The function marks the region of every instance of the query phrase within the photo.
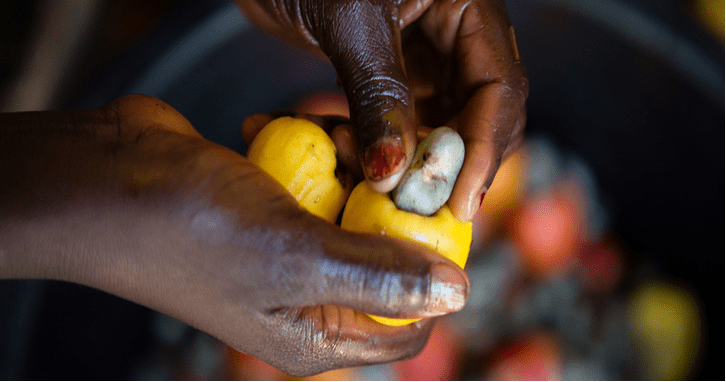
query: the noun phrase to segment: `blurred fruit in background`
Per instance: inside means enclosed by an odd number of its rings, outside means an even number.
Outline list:
[[[573,265],[579,247],[582,243],[586,225],[585,217],[576,196],[571,188],[565,188],[527,198],[514,217],[511,234],[523,257],[523,263],[532,274],[541,277],[553,277],[568,271]]]
[[[562,380],[562,359],[560,347],[556,338],[551,333],[543,332],[536,332],[523,335],[516,339],[506,342],[501,349],[496,350],[491,362],[485,370],[483,376],[489,380],[512,380],[529,381]]]
[[[525,144],[503,161],[490,187],[486,193],[481,207],[474,218],[473,223],[476,228],[471,249],[476,250],[482,248],[500,227],[506,216],[514,210],[526,191],[526,179],[528,160],[528,151]]]
[[[522,197],[525,191],[527,168],[527,146],[524,145],[519,148],[502,162],[492,183],[485,196],[484,201],[481,207],[485,214],[493,218],[501,218],[515,207]]]
[[[288,376],[265,362],[247,354],[241,353],[231,348],[227,348],[226,361],[226,366],[228,378],[232,380],[285,380]]]
[[[663,380],[682,380],[688,378],[692,368],[696,361],[703,342],[699,313],[700,309],[693,297],[692,293],[679,285],[662,282],[648,282],[638,288],[632,295],[629,302],[629,313],[633,331],[637,344],[638,356],[642,363],[640,376],[646,379]]]
[[[696,17],[700,22],[701,25],[713,36],[718,39],[723,43],[724,41],[725,18],[724,9],[725,4],[724,0],[694,0],[692,7]]]
[[[392,366],[396,375],[396,379],[410,381],[455,380],[459,379],[463,362],[464,350],[461,342],[457,336],[450,327],[450,323],[446,320],[439,320],[436,324],[426,345],[420,354],[410,360],[395,362]]]
[[[580,281],[584,288],[590,292],[597,293],[604,293],[611,292],[622,278],[623,274],[623,264],[620,253],[613,244],[606,242],[600,241],[598,242],[590,242],[583,245],[577,257],[575,268]]]
[[[364,375],[360,369],[361,368],[345,368],[341,369],[337,369],[326,372],[302,379],[306,381],[355,381],[364,379]]]

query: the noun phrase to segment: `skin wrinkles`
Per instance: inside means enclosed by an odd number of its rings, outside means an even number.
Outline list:
[[[305,235],[293,230],[282,230],[272,226],[253,228],[234,239],[244,248],[248,248],[245,255],[237,262],[238,266],[231,270],[231,275],[237,282],[242,281],[250,285],[250,290],[234,290],[231,295],[249,295],[254,306],[261,311],[271,311],[288,306],[305,306],[319,304],[315,298],[325,291],[318,282],[311,282],[316,271],[314,262],[309,261],[310,256],[321,256],[322,249],[315,238],[305,239]]]
[[[290,1],[280,0],[276,0],[277,4],[276,9],[286,9],[287,20],[291,20],[291,25],[299,32],[306,44],[313,49],[320,49],[319,41],[315,36],[310,26],[315,24],[312,23],[310,17],[317,12],[303,12],[302,9],[315,9],[321,6],[318,2],[306,2],[306,4],[301,4],[303,0],[294,0]]]
[[[391,277],[388,275],[383,275],[381,282],[380,295],[380,299],[386,303],[386,305],[395,306],[399,304],[400,298],[400,292],[402,288],[401,284],[401,280],[396,277]]]
[[[350,116],[361,125],[366,126],[379,121],[382,115],[395,112],[401,108],[401,104],[406,105],[398,98],[399,92],[393,91],[387,91],[380,93],[376,93],[373,89],[353,96],[351,98],[359,100],[363,110]],[[364,151],[377,143],[381,138],[380,131],[377,135],[368,130],[364,130],[359,135],[360,139],[358,144]],[[395,135],[399,135],[400,131],[396,125],[388,120],[377,130],[382,131],[382,136]],[[366,89],[372,89],[377,86],[369,84],[373,82],[386,83],[388,80],[369,80]],[[382,87],[386,85],[376,85]]]
[[[386,42],[397,38],[390,35],[390,24],[395,21],[383,19],[376,6],[365,2],[348,3],[335,13],[331,12],[335,20],[329,23],[323,34],[328,37],[320,42],[323,50],[330,51],[329,46],[350,47],[355,49],[336,49],[329,53],[331,61],[336,68],[355,67],[356,70],[339,70],[339,76],[351,104],[357,106],[351,109],[351,116],[356,125],[359,148],[365,149],[374,144],[380,135],[400,134],[398,125],[379,124],[380,116],[394,109],[408,109],[412,103],[408,98],[408,87],[405,83],[405,72],[400,68],[388,65],[401,53],[393,50]],[[358,22],[350,22],[350,20],[362,20]]]
[[[367,76],[364,72],[356,75],[353,80],[358,84],[360,90],[355,90],[354,99],[361,102],[361,106],[366,109],[373,108],[370,104],[374,99],[381,98],[388,98],[395,101],[391,103],[400,103],[405,106],[409,106],[406,94],[409,90],[407,85],[399,80],[390,76],[380,75]],[[383,113],[391,109],[382,109]]]
[[[375,328],[367,331],[344,329],[347,321],[352,320],[372,322],[366,317],[355,318],[357,314],[344,308],[329,306],[311,308],[296,308],[275,314],[272,320],[280,320],[282,329],[272,339],[272,344],[285,338],[302,338],[302,345],[283,350],[295,361],[286,365],[280,369],[295,375],[304,375],[315,374],[328,368],[337,368],[378,363],[389,357],[392,349],[399,348],[405,343],[409,350],[393,359],[403,359],[413,357],[425,344],[425,340],[433,326],[433,320],[422,320],[418,324],[400,328],[383,327],[375,324]],[[380,335],[386,332],[399,329],[409,334],[391,342],[390,337]],[[322,320],[313,319],[317,315],[334,319]]]
[[[400,122],[396,124],[381,123],[381,116],[395,109],[409,109],[412,103],[408,96],[408,88],[405,82],[405,73],[402,68],[391,64],[400,54],[400,47],[390,45],[388,41],[401,39],[392,35],[392,24],[397,24],[395,13],[389,18],[384,17],[380,10],[391,8],[391,5],[382,5],[378,2],[352,1],[339,4],[332,2],[331,9],[325,8],[328,12],[320,17],[327,21],[319,27],[317,34],[325,37],[320,42],[321,47],[328,55],[332,63],[338,70],[340,80],[353,108],[351,112],[359,148],[364,150],[375,144],[379,137],[392,134],[400,135]],[[356,70],[346,70],[347,66]]]

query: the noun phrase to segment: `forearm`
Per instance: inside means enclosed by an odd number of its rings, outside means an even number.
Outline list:
[[[174,176],[168,171],[182,165],[172,167],[168,164],[178,158],[146,154],[144,135],[153,134],[129,127],[122,129],[116,116],[104,109],[94,111],[21,113],[0,115],[0,237],[0,278],[52,278],[99,286],[109,284],[119,268],[130,269],[132,258],[164,244],[162,230],[170,231],[175,200],[183,197],[173,191]],[[181,141],[189,137],[170,133]],[[145,249],[143,241],[151,241]]]
[[[72,238],[81,232],[71,232],[87,228],[76,219],[83,204],[99,203],[102,192],[99,188],[105,182],[108,186],[113,175],[110,170],[114,166],[112,156],[103,146],[111,148],[116,140],[113,133],[114,123],[97,111],[83,111],[70,113],[48,112],[17,113],[0,115],[0,230],[0,278],[48,278],[67,279],[71,272],[76,273],[82,267],[83,257],[75,247],[79,241]]]

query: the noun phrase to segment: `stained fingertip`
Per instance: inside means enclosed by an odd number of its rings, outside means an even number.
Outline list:
[[[400,136],[384,136],[373,145],[366,149],[363,155],[363,167],[366,177],[370,183],[371,187],[378,192],[387,192],[391,190],[395,187],[402,176],[408,162],[403,140]]]

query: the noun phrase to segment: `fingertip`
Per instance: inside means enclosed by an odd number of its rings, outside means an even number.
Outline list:
[[[369,184],[372,189],[378,192],[382,193],[386,193],[392,191],[397,185],[403,175],[403,170],[401,172],[391,175],[383,179],[375,180],[371,180],[370,178],[366,180]]]
[[[455,219],[461,222],[471,221],[466,219],[469,217],[468,210],[468,206],[463,206],[462,203],[456,203],[450,199],[449,206]]]
[[[475,155],[471,156],[467,152],[467,156],[448,203],[454,217],[458,220],[464,222],[472,221],[477,212],[481,206],[488,188],[499,166],[496,160],[488,160],[484,157]]]
[[[439,263],[432,266],[431,271],[431,280],[429,294],[429,300],[427,303],[425,314],[428,317],[438,316],[459,311],[465,306],[468,298],[470,287],[468,278],[462,269],[454,264],[448,263]]]
[[[415,130],[411,129],[409,130],[404,130],[402,135],[390,135],[379,138],[377,142],[367,148],[361,155],[363,171],[367,180],[372,188],[379,192],[389,192],[395,188],[408,168],[414,156],[417,142]]]
[[[485,193],[481,192],[482,193],[470,193],[462,198],[458,198],[456,202],[452,200],[450,203],[450,208],[455,218],[456,219],[461,222],[468,222],[472,221],[476,213],[480,207]]]

